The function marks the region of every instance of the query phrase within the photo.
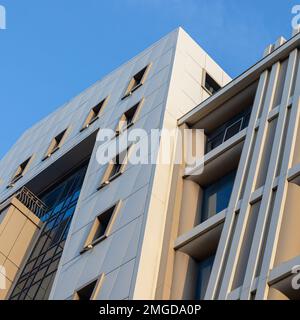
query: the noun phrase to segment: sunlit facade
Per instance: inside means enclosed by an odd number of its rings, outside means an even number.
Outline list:
[[[175,30],[80,94],[26,132],[0,162],[0,264],[7,287],[0,291],[0,299],[23,300],[123,300],[128,299],[263,300],[300,299],[299,292],[293,288],[294,267],[300,264],[299,218],[300,176],[300,111],[299,107],[300,85],[300,35],[296,34],[288,41],[282,38],[266,49],[262,60],[233,80],[180,28]],[[112,134],[106,145],[119,142],[125,135],[142,128],[149,138],[153,129],[200,129],[204,133],[202,171],[175,161],[175,156],[167,163],[134,164],[129,162],[135,147],[134,143],[114,155],[114,162],[105,164],[99,163],[99,148],[103,146],[98,135],[105,129],[111,129]],[[166,142],[162,136],[157,149],[150,151],[150,159],[158,159]],[[180,147],[176,140],[171,153],[175,155]]]

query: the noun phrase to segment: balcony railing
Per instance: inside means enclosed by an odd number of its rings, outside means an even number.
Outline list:
[[[15,196],[19,201],[23,204],[32,212],[39,218],[43,217],[47,212],[49,210],[47,206],[34,194],[28,189],[24,187],[20,190],[19,190]]]
[[[207,153],[214,149],[244,129],[248,126],[251,113],[251,110],[248,110],[240,114],[227,122],[220,127],[211,134],[208,137],[208,139],[206,149],[206,153]]]

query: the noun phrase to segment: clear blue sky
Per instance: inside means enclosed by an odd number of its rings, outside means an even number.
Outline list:
[[[261,57],[263,49],[281,35],[289,39],[291,32],[291,8],[297,1],[285,0],[70,0],[0,0],[0,5],[6,6],[7,16],[7,31],[0,30],[0,159],[4,155],[25,130],[77,94],[178,26],[182,26],[232,77],[237,76]]]

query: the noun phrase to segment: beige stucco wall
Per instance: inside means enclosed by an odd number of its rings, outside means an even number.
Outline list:
[[[268,295],[268,300],[289,300],[285,295],[278,290],[274,288],[270,287]]]
[[[176,49],[175,49],[165,110],[163,117],[162,128],[171,130],[177,128],[177,120],[196,105],[210,96],[202,87],[202,75],[205,70],[216,79],[221,86],[226,85],[231,79],[212,59],[183,29],[179,28],[178,31]],[[161,262],[163,258],[164,234],[169,226],[166,225],[169,205],[172,198],[170,190],[171,190],[172,180],[175,170],[174,168],[175,154],[171,154],[171,164],[156,164],[151,193],[151,198],[149,204],[143,237],[137,272],[136,282],[133,295],[133,299],[154,299],[158,292],[157,289],[163,285],[160,278]],[[163,151],[164,141],[161,140],[160,151],[159,149],[158,158]],[[189,227],[193,227],[195,222],[195,218],[191,213],[192,222]],[[198,197],[197,191],[195,192],[196,198]]]
[[[299,237],[300,221],[299,208],[300,188],[297,184],[289,183],[286,201],[283,216],[283,218],[280,230],[279,238],[274,266],[292,259],[300,255],[300,244]]]

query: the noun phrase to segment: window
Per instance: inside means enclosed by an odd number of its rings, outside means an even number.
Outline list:
[[[234,171],[223,177],[216,182],[204,188],[203,189],[202,201],[201,222],[203,222],[208,219],[214,215],[219,213],[228,207],[229,202],[231,195],[236,175],[236,171]]]
[[[221,89],[221,86],[205,71],[204,70],[203,82],[202,86],[208,91],[208,93],[212,95]]]
[[[231,119],[208,135],[206,152],[209,152],[231,138],[242,130],[246,128],[248,126],[252,109],[247,109],[233,118]]]
[[[134,124],[137,118],[141,107],[143,103],[143,100],[142,100],[136,104],[124,113],[121,118],[116,131],[117,135],[126,130]]]
[[[88,284],[82,288],[75,292],[74,297],[73,295],[73,300],[94,300],[97,296],[101,287],[105,277],[104,274],[101,274],[100,278],[93,281]]]
[[[141,86],[144,84],[146,78],[150,68],[150,65],[147,66],[143,68],[143,69],[133,76],[129,83],[128,87],[123,98],[124,99],[129,96],[136,90]]]
[[[23,177],[26,171],[28,170],[32,157],[29,158],[21,164],[19,166],[17,169],[16,173],[14,175],[10,185],[9,186],[9,187],[13,187],[13,184]]]
[[[43,227],[38,236],[31,252],[27,259],[23,268],[10,296],[10,300],[47,300],[50,294],[60,259],[62,255],[74,212],[75,211],[88,164],[84,163],[52,186],[42,194],[38,195],[42,202],[46,204],[49,209],[40,219],[43,223]]]
[[[224,141],[226,141],[228,140],[239,132],[241,131],[242,123],[242,119],[240,119],[238,120],[227,128],[224,137]]]
[[[121,203],[121,201],[120,201],[112,207],[108,209],[103,212],[98,216],[97,216],[89,234],[84,246],[82,253],[91,249],[97,244],[107,238],[110,232],[117,215],[120,209]]]
[[[50,157],[60,148],[64,141],[66,135],[67,129],[66,129],[54,138],[51,143],[47,151],[46,155],[43,160],[45,160]]]
[[[129,147],[119,154],[110,162],[106,171],[103,177],[102,182],[99,188],[98,187],[98,191],[107,185],[112,181],[118,177],[124,172],[128,159],[128,155],[130,147],[129,145]]]
[[[215,257],[215,255],[198,262],[197,265],[197,277],[195,295],[195,299],[198,300],[204,300],[204,299],[208,284]]]
[[[112,169],[109,176],[109,179],[111,179],[117,175],[121,172],[122,164],[122,162],[120,158],[120,155],[117,155],[115,161],[114,166],[113,164]]]
[[[98,120],[100,115],[104,108],[108,100],[108,98],[106,98],[103,100],[94,107],[91,110],[81,130],[82,131],[86,129],[91,125],[97,120]]]

